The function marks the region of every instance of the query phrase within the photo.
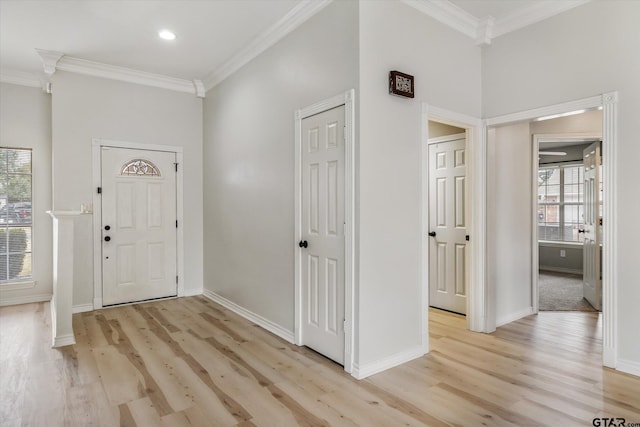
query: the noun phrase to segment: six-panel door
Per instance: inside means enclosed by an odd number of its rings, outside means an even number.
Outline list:
[[[102,248],[103,306],[177,295],[176,266],[176,188],[175,153],[107,147],[101,149],[102,163]]]

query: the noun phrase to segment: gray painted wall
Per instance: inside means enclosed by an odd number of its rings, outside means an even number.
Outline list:
[[[0,83],[0,147],[32,148],[33,190],[32,216],[33,222],[33,251],[32,255],[34,287],[20,290],[6,290],[0,284],[0,305],[18,303],[37,297],[43,300],[52,294],[52,218],[44,212],[51,209],[51,101],[49,96],[43,93],[41,89]]]
[[[222,296],[290,331],[294,330],[294,255],[298,249],[294,238],[294,110],[358,87],[358,17],[358,2],[334,2],[300,27],[207,93],[204,105],[204,182],[205,288]]]
[[[98,138],[147,144],[182,146],[184,151],[184,190],[185,292],[198,293],[202,288],[202,131],[202,100],[193,95],[110,80],[68,73],[59,71],[53,77],[52,113],[53,202],[55,210],[79,210],[80,204],[91,202],[93,197],[92,170],[92,138]],[[92,216],[84,215],[77,221],[75,248],[75,281],[73,301],[74,305],[93,303],[93,247]]]
[[[546,244],[539,244],[539,270],[543,270],[565,272],[572,272],[578,274],[583,274],[583,249],[581,245]],[[564,251],[565,257],[561,257],[561,251]]]
[[[640,144],[636,143],[640,130],[637,114],[640,109],[640,57],[637,53],[640,45],[640,1],[607,1],[603,2],[591,2],[536,24],[496,38],[489,47],[483,49],[482,75],[483,116],[490,117],[588,97],[615,90],[619,92],[617,180],[617,211],[611,221],[615,221],[620,232],[615,243],[618,295],[616,316],[619,327],[618,344],[618,358],[628,365],[640,366],[640,346],[637,336],[637,307],[640,296],[636,269],[638,254],[637,244],[640,234],[636,225],[640,214],[640,200],[637,196],[637,180],[627,178],[636,176],[637,160],[640,156]]]

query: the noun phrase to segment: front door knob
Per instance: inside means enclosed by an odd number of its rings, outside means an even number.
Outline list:
[[[436,232],[434,231],[430,232],[427,234],[432,237],[435,237],[436,236]]]
[[[300,241],[299,243],[299,247],[302,248],[306,248],[308,247],[308,243],[305,239],[304,241]]]
[[[109,242],[111,240],[110,236],[105,236],[104,239],[105,241]]]

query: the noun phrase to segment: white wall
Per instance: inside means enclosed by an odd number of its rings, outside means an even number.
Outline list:
[[[640,122],[637,117],[640,106],[640,56],[638,52],[640,44],[640,1],[607,1],[603,2],[591,2],[547,20],[495,39],[490,46],[483,50],[483,116],[490,117],[583,98],[614,90],[619,92],[617,180],[618,191],[616,195],[618,203],[615,220],[619,233],[616,240],[618,291],[616,316],[619,328],[618,345],[618,359],[640,373],[640,344],[637,333],[637,309],[640,298],[637,267],[639,232],[636,221],[640,216],[640,200],[637,196],[637,160],[640,156],[640,146],[637,142],[640,134]]]
[[[360,3],[360,91],[359,208],[359,299],[360,345],[359,364],[364,369],[395,355],[401,358],[419,352],[423,310],[421,295],[421,133],[421,102],[471,116],[481,117],[480,50],[472,40],[398,1],[365,1]],[[398,70],[415,76],[415,99],[410,99],[393,96],[388,93],[388,72]]]
[[[487,278],[490,288],[495,289],[496,326],[499,326],[531,313],[532,301],[532,237],[531,233],[532,203],[531,181],[532,171],[532,153],[529,123],[519,124],[489,129],[487,143]]]
[[[298,249],[294,236],[294,111],[298,109],[357,87],[357,2],[334,2],[209,92],[204,105],[204,148],[205,288],[263,317],[289,331],[294,330],[294,255]]]
[[[79,210],[80,204],[91,202],[94,190],[92,182],[92,138],[97,138],[138,143],[179,146],[184,150],[184,216],[185,266],[184,277],[186,293],[197,293],[203,287],[202,264],[202,197],[202,100],[193,95],[115,81],[62,72],[57,72],[53,77],[52,114],[53,160],[53,206],[55,210]],[[78,220],[76,233],[74,305],[89,304],[93,303],[93,257],[92,216],[83,216]]]
[[[0,83],[0,147],[32,148],[33,190],[32,216],[33,220],[33,276],[35,287],[17,290],[6,290],[0,284],[0,305],[50,299],[52,289],[52,218],[44,212],[51,209],[51,102],[50,97],[37,88]]]

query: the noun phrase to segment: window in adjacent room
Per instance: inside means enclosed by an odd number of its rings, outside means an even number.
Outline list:
[[[32,151],[28,149],[17,149],[0,147],[0,283],[14,282],[31,278],[32,274]]]
[[[540,167],[538,182],[538,231],[540,240],[579,242],[581,241],[578,231],[584,228],[583,208],[584,186],[584,165],[564,165],[562,166]]]

